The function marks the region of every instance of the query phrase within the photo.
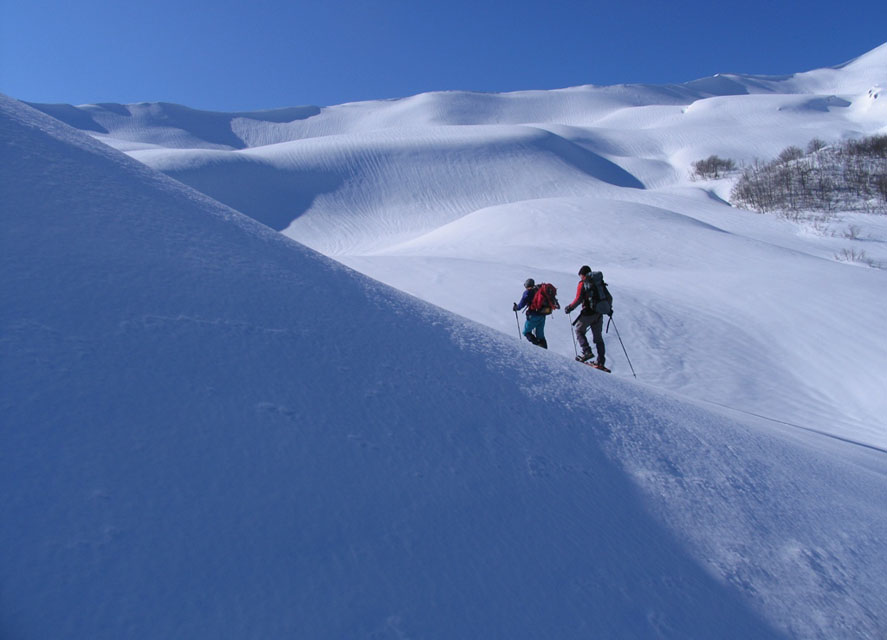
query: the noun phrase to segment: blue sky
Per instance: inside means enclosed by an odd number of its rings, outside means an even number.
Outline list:
[[[838,5],[816,0],[799,5],[793,2],[639,1],[634,2],[489,0],[412,1],[330,0],[150,0],[135,3],[116,0],[0,0],[0,91],[26,101],[68,103],[166,101],[212,110],[248,110],[312,104],[323,106],[358,100],[401,97],[434,90],[512,91],[595,84],[683,82],[721,72],[781,74],[840,64],[887,41],[887,2],[866,0]]]

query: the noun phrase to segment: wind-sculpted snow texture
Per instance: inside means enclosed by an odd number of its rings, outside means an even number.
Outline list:
[[[443,92],[392,100],[236,114],[201,112],[170,104],[38,106],[45,111],[251,217],[366,274],[505,333],[515,334],[510,308],[527,276],[552,282],[571,298],[578,266],[588,263],[604,272],[616,297],[617,320],[644,381],[686,396],[881,448],[887,448],[887,396],[883,395],[887,342],[880,339],[887,271],[887,256],[887,227],[882,216],[838,212],[832,220],[800,225],[731,208],[725,204],[733,179],[693,182],[689,178],[690,163],[713,154],[743,162],[772,158],[788,145],[804,147],[813,136],[827,143],[885,131],[887,104],[880,92],[887,55],[887,44],[843,65],[780,77],[724,74],[675,86],[628,85],[494,94]],[[550,322],[551,349],[567,357],[574,352],[565,316]],[[610,346],[615,376],[630,376],[626,359]],[[857,264],[837,260],[857,256]]]
[[[473,274],[482,299],[473,313],[495,328],[504,307],[512,336],[449,313],[373,281],[11,99],[0,98],[2,234],[0,332],[0,637],[613,638],[878,638],[886,626],[887,461],[872,414],[879,406],[881,272],[834,263],[822,241],[793,235],[785,222],[726,210],[705,192],[685,186],[651,189],[636,160],[615,161],[617,137],[604,137],[596,156],[563,148],[565,123],[555,137],[523,124],[449,132],[451,126],[334,136],[303,157],[331,175],[343,168],[341,157],[374,157],[366,201],[404,199],[403,184],[387,193],[373,174],[419,180],[433,170],[431,147],[440,146],[458,180],[470,175],[464,149],[501,163],[498,172],[482,175],[495,198],[453,188],[453,210],[421,210],[410,232],[372,207],[346,212],[352,240],[365,248],[343,257],[465,315],[457,285]],[[615,374],[607,376],[567,359],[562,344],[548,353],[517,341],[508,302],[526,274],[572,290],[576,265],[589,261],[586,228],[609,238],[593,255],[618,293],[616,318],[644,382],[626,381],[616,342],[608,335]],[[188,170],[250,162],[291,172],[284,159],[303,152],[288,141],[266,149],[153,151],[158,162]],[[520,201],[506,200],[506,154],[542,163],[520,175],[541,190],[548,180],[576,171],[575,191]],[[320,239],[323,200],[361,192],[344,171],[305,203],[297,220],[315,220]],[[829,292],[828,305],[854,307],[850,330],[826,325],[810,279]],[[795,426],[746,415],[761,407],[784,408]],[[648,383],[690,391],[726,406],[687,402]],[[828,439],[816,434],[849,398],[858,416],[839,416]],[[551,342],[568,339],[563,315],[550,318]],[[761,357],[784,364],[757,381]],[[816,369],[823,348],[841,355]],[[841,383],[829,372],[836,366],[851,379]],[[540,91],[522,109],[548,98]]]
[[[5,98],[2,104],[4,234],[3,238],[2,383],[0,617],[4,637],[546,637],[875,637],[883,619],[885,510],[883,455],[794,444],[540,352],[375,283]]]

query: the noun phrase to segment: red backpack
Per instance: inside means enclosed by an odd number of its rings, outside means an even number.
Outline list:
[[[541,283],[537,288],[534,296],[528,307],[529,311],[546,315],[551,314],[554,309],[559,309],[560,307],[556,297],[557,293],[557,289],[552,284],[546,283]]]

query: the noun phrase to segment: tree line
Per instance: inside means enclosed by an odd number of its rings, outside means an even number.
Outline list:
[[[810,140],[805,151],[795,146],[786,147],[774,160],[767,162],[757,161],[742,168],[730,196],[731,204],[762,212],[778,212],[791,216],[805,211],[826,212],[842,210],[887,213],[887,135],[878,135],[831,145],[817,139]],[[693,163],[693,175],[704,179],[717,179],[736,171],[736,164],[732,160],[711,156]]]

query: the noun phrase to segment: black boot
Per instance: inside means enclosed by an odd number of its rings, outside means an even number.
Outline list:
[[[544,338],[538,340],[537,344],[544,349],[548,348],[547,344],[547,340]]]
[[[535,345],[539,345],[539,341],[536,337],[536,336],[531,333],[526,333],[528,334],[524,334],[528,341]]]

